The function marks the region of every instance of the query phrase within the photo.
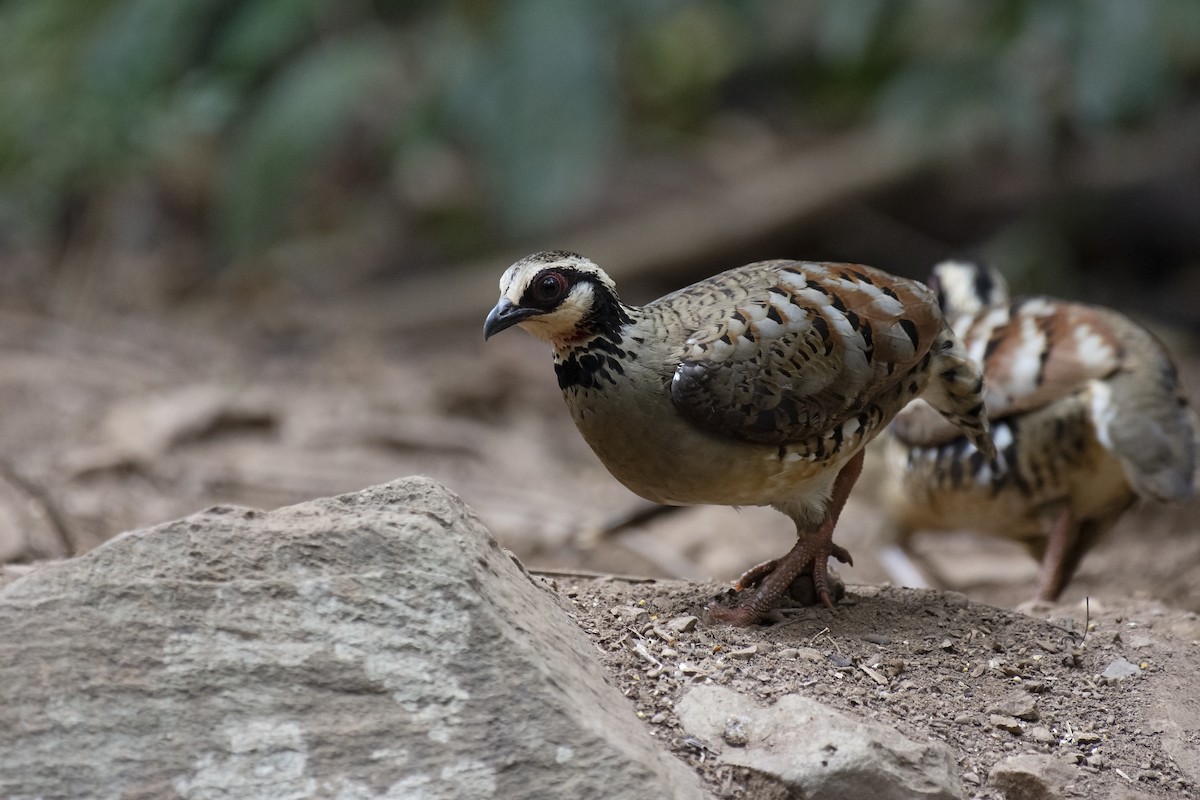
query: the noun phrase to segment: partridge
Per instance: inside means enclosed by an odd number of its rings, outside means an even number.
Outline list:
[[[907,406],[894,420],[886,447],[891,476],[883,494],[893,536],[903,544],[915,530],[970,529],[1020,540],[1040,562],[1037,597],[1044,600],[1057,600],[1087,551],[1139,497],[1163,501],[1182,499],[1193,493],[1196,426],[1168,352],[1153,335],[1124,316],[1110,309],[1038,296],[1010,303],[1003,277],[993,269],[965,262],[945,262],[935,267],[930,282],[949,321],[974,360],[982,364],[986,382],[985,403],[998,456],[994,463],[920,399]]]
[[[485,339],[515,325],[551,344],[557,380],[578,430],[615,478],[640,496],[661,504],[767,505],[793,519],[799,540],[788,554],[743,574],[735,607],[712,606],[709,616],[734,625],[751,625],[782,599],[794,579],[804,574],[825,606],[832,606],[827,577],[828,556],[850,563],[850,554],[832,541],[833,527],[862,466],[863,448],[911,398],[923,396],[985,453],[989,451],[980,372],[943,318],[934,295],[922,284],[859,265],[775,260],[734,268],[638,307],[621,303],[611,278],[589,259],[559,250],[531,255],[510,266],[500,278],[500,298],[483,325]]]

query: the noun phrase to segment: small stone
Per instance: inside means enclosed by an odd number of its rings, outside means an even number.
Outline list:
[[[1070,765],[1052,756],[1027,754],[1008,757],[993,766],[989,774],[989,785],[997,789],[1009,800],[1056,800],[1065,796],[1066,787],[1077,778],[1078,771]]]
[[[1140,670],[1138,666],[1128,661],[1122,657],[1118,657],[1111,662],[1101,674],[1101,678],[1111,681],[1122,680],[1140,674]]]
[[[1105,757],[1100,753],[1094,753],[1086,757],[1087,765],[1098,769],[1103,767],[1105,763]]]
[[[775,797],[846,798],[868,797],[876,800],[923,797],[929,800],[950,800],[963,796],[955,754],[943,742],[906,740],[893,726],[868,723],[842,714],[798,693],[779,696],[769,705],[763,705],[756,699],[713,684],[692,687],[677,703],[677,716],[682,732],[699,741],[724,741],[724,751],[715,756],[722,765],[745,768],[769,778],[781,791],[770,795]],[[736,742],[745,733],[747,744],[737,747],[728,743],[730,734]],[[740,729],[729,720],[743,721]],[[746,797],[764,797],[762,791]],[[646,793],[640,797],[665,796]]]
[[[823,662],[826,658],[819,650],[809,647],[803,647],[799,648],[787,648],[781,649],[778,653],[779,658],[784,659],[794,659],[818,663]]]
[[[1032,695],[1025,692],[1020,692],[1006,698],[996,706],[989,709],[989,713],[1004,715],[1027,721],[1036,721],[1040,719],[1040,714],[1037,708],[1036,701]]]
[[[1043,726],[1034,726],[1029,732],[1031,738],[1040,743],[1049,744],[1054,742],[1055,738],[1049,729]]]
[[[729,718],[726,722],[722,735],[722,738],[725,743],[733,747],[745,747],[749,742],[749,737],[746,728],[746,720],[739,718]]]
[[[681,633],[691,632],[696,626],[698,622],[698,617],[691,615],[686,615],[673,618],[665,623],[665,627],[673,631]]]
[[[841,669],[848,668],[853,666],[853,660],[838,653],[831,653],[828,657],[835,667]]]
[[[755,644],[748,645],[750,646],[729,651],[728,655],[733,658],[744,659],[742,660],[749,659],[758,654],[759,650],[758,646]]]
[[[650,722],[653,724],[661,724],[668,719],[668,714],[661,711],[656,713],[651,717]]]
[[[1000,714],[990,714],[989,721],[992,726],[1006,731],[1015,735],[1021,735],[1024,729],[1020,721],[1013,717]]]
[[[864,641],[881,646],[891,645],[892,639],[886,635],[881,633],[866,633],[861,637]]]
[[[609,613],[627,623],[635,623],[649,620],[649,614],[645,609],[626,605],[619,605],[611,608]]]
[[[1101,741],[1102,737],[1098,734],[1094,732],[1080,732],[1075,735],[1076,742],[1084,745],[1097,743]]]
[[[966,725],[971,724],[975,721],[975,717],[970,714],[964,713],[956,716],[953,720],[955,724],[962,725]]]
[[[951,591],[943,592],[943,603],[947,609],[955,610],[967,608],[970,602],[968,597],[964,594],[960,592]]]

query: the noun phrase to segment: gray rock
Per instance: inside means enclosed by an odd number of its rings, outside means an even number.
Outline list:
[[[990,713],[1004,715],[1027,721],[1039,721],[1040,715],[1035,698],[1027,692],[1018,692],[1008,696],[995,706],[988,709]]]
[[[696,775],[658,748],[621,694],[606,682],[591,645],[571,622],[559,602],[503,551],[460,500],[431,480],[406,479],[373,489],[269,512],[220,507],[179,521],[120,536],[85,556],[38,570],[0,589],[0,796],[162,798],[585,798],[704,797]]]
[[[1003,714],[989,714],[989,724],[995,727],[1006,731],[1015,735],[1021,735],[1024,731],[1024,727],[1019,719]]]
[[[1111,662],[1101,674],[1102,678],[1112,681],[1116,680],[1120,680],[1140,674],[1140,670],[1138,666],[1119,656]]]
[[[954,754],[942,743],[910,741],[891,728],[860,722],[808,698],[794,694],[782,696],[771,707],[761,707],[751,698],[724,687],[703,685],[692,688],[678,703],[676,711],[683,729],[717,749],[722,762],[751,769],[770,780],[790,796],[817,797],[827,800],[935,798],[946,800],[963,796]],[[738,731],[737,746],[729,746],[728,735],[729,730]]]
[[[1078,769],[1057,758],[1047,755],[1026,754],[1009,757],[996,764],[989,773],[989,784],[1001,792],[1006,800],[1059,800],[1065,797],[1067,786],[1078,777]]]
[[[1056,741],[1054,734],[1047,728],[1043,726],[1036,726],[1030,730],[1030,736],[1039,743],[1048,744],[1052,743]]]
[[[1186,651],[1176,662],[1176,666],[1166,674],[1158,685],[1151,706],[1150,728],[1160,732],[1163,749],[1175,765],[1192,784],[1200,782],[1200,725],[1200,697],[1195,690],[1195,677],[1200,671],[1200,659]]]

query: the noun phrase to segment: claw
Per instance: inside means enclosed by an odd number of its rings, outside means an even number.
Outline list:
[[[744,627],[756,623],[788,593],[793,582],[799,575],[811,575],[815,595],[826,608],[832,609],[834,601],[828,585],[828,560],[831,555],[841,563],[854,564],[850,552],[832,541],[833,529],[850,490],[862,470],[863,452],[859,450],[836,477],[826,517],[817,531],[803,536],[785,556],[759,564],[744,572],[736,586],[739,596],[736,605],[732,607],[713,605],[706,610],[706,617],[734,626]]]

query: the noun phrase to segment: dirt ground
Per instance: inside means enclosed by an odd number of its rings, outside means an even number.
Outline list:
[[[945,742],[956,754],[968,797],[1002,798],[987,780],[990,769],[1008,755],[1047,753],[1076,768],[1069,796],[1104,799],[1125,788],[1152,797],[1193,797],[1197,790],[1200,699],[1193,680],[1200,662],[1200,623],[1196,614],[1145,601],[1028,607],[1027,614],[969,601],[965,595],[931,590],[853,586],[834,612],[820,608],[786,609],[773,625],[744,629],[698,624],[688,631],[679,618],[703,615],[703,605],[725,589],[717,584],[580,580],[562,576],[555,583],[575,607],[580,624],[601,649],[606,665],[653,733],[699,773],[717,797],[771,797],[763,786],[713,757],[728,743],[699,740],[680,727],[673,708],[691,685],[712,682],[751,696],[764,705],[784,693],[802,692],[851,716],[893,728],[910,737]],[[1137,673],[1125,679],[1102,677],[1115,664]]]
[[[25,312],[0,311],[0,560],[24,561],[80,553],[123,530],[159,523],[219,502],[271,508],[420,473],[441,481],[468,501],[500,540],[534,570],[548,570],[598,645],[610,672],[652,729],[721,796],[745,797],[745,778],[718,766],[701,743],[680,732],[671,707],[690,683],[709,679],[767,700],[785,692],[806,692],[843,711],[947,742],[958,753],[962,773],[981,798],[998,797],[986,786],[987,771],[1003,756],[1023,752],[1052,753],[1079,767],[1078,797],[1097,797],[1101,788],[1126,785],[1150,796],[1190,797],[1197,793],[1199,726],[1172,718],[1171,695],[1195,699],[1194,678],[1200,665],[1200,536],[1196,535],[1200,500],[1174,508],[1137,507],[1088,558],[1059,606],[1011,611],[1032,596],[1037,565],[1011,543],[962,534],[916,537],[917,564],[931,585],[959,595],[884,587],[892,578],[879,558],[878,463],[869,465],[842,518],[836,539],[855,555],[855,567],[842,570],[851,594],[834,612],[811,608],[782,614],[779,623],[743,631],[703,626],[666,640],[655,632],[661,621],[694,614],[746,567],[787,551],[795,537],[786,518],[768,509],[689,508],[662,512],[616,484],[578,437],[561,402],[545,348],[518,332],[483,344],[478,333],[486,308],[470,326],[412,332],[312,331],[293,312],[279,315],[230,309],[155,319],[85,315],[53,319]],[[992,720],[1017,689],[1036,698],[1036,719]],[[1139,675],[1121,682],[1098,678],[1117,657],[1139,666]],[[1194,395],[1200,387],[1200,360],[1184,358],[1184,379]],[[591,581],[583,573],[640,577]]]

